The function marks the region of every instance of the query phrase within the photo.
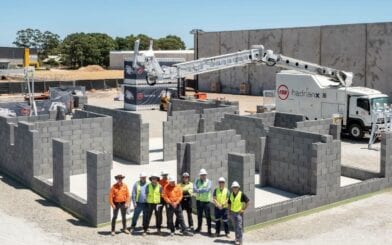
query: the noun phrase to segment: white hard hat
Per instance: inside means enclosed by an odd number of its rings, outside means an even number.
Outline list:
[[[224,177],[220,177],[218,180],[218,182],[225,182],[225,178]]]
[[[231,186],[231,188],[236,187],[238,187],[239,189],[240,186],[238,182],[236,181],[234,181]]]
[[[147,177],[147,174],[145,172],[141,172],[139,175],[139,177]]]
[[[159,181],[160,177],[158,174],[154,173],[152,175],[151,173],[150,179],[153,178],[158,178]]]
[[[182,174],[182,177],[189,177],[190,176],[189,173],[185,172]]]
[[[173,176],[169,176],[168,178],[168,182],[175,182],[175,180]]]
[[[199,173],[199,175],[207,175],[207,171],[203,168],[202,168]]]
[[[164,170],[162,171],[161,172],[161,176],[170,174],[165,170]]]

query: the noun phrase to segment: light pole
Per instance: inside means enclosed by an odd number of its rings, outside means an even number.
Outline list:
[[[200,29],[192,29],[189,33],[194,35],[194,58],[195,60],[199,59],[198,39],[199,33],[204,33],[204,31]],[[198,91],[199,87],[198,85],[199,79],[199,75],[196,75],[195,79],[196,81],[196,88]]]

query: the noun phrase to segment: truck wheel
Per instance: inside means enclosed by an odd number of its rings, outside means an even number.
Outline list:
[[[359,139],[363,138],[364,134],[364,132],[362,128],[359,124],[351,124],[349,128],[349,133],[351,137],[355,139]]]

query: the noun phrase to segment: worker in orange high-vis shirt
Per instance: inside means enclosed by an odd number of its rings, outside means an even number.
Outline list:
[[[166,214],[166,216],[168,212],[167,208],[166,203],[163,197],[164,191],[165,186],[168,184],[168,173],[165,169],[164,171],[161,171],[161,180],[160,178],[159,183],[162,189],[162,193],[161,204],[159,207],[160,210],[158,211],[161,213],[163,213],[163,207],[165,207]],[[167,221],[167,227],[169,226],[168,222],[168,218]]]
[[[124,182],[123,184],[123,179],[126,177],[120,174],[115,176],[116,182],[112,187],[110,191],[109,197],[109,201],[111,206],[113,209],[113,216],[111,224],[111,235],[114,236],[115,234],[115,226],[119,210],[121,210],[122,222],[123,227],[122,231],[127,234],[129,234],[129,231],[127,230],[126,221],[126,213],[128,206],[129,208],[130,200],[130,196],[129,191],[127,186]]]
[[[166,203],[167,207],[168,228],[170,229],[171,235],[172,236],[174,235],[175,229],[173,221],[174,215],[175,214],[178,222],[181,228],[183,235],[190,235],[184,222],[182,211],[182,209],[180,203],[183,197],[183,192],[181,187],[177,185],[176,186],[176,182],[173,177],[169,177],[168,179],[168,183],[165,187],[163,193],[163,197]]]

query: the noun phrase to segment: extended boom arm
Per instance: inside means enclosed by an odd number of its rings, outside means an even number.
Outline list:
[[[138,51],[139,42],[135,41],[135,49],[134,68],[142,67],[147,73],[147,81],[151,86],[157,82],[163,82],[168,79],[177,79],[189,76],[236,67],[252,64],[264,64],[268,66],[277,66],[287,69],[296,70],[307,73],[326,76],[343,86],[351,86],[353,74],[351,72],[347,72],[331,68],[308,62],[292,58],[279,54],[274,54],[272,50],[265,50],[263,45],[254,45],[251,49],[242,51],[195,60],[176,64],[172,67],[160,66],[157,59],[155,57],[152,48],[152,43],[150,43],[150,49],[145,53],[141,55]]]

